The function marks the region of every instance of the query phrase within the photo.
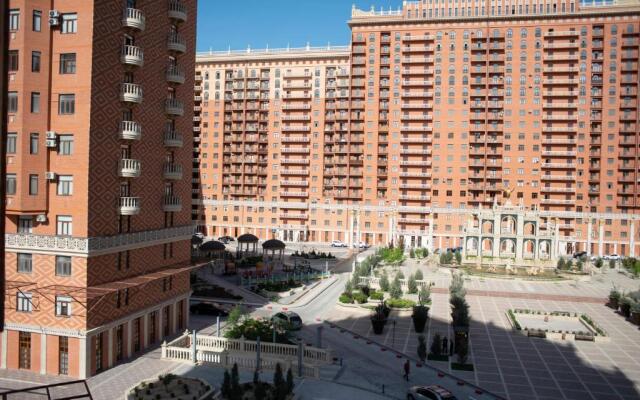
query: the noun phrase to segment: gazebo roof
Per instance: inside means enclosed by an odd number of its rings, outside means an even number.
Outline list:
[[[285,243],[277,239],[272,239],[265,241],[262,245],[263,249],[274,250],[283,249],[286,247]]]
[[[191,239],[191,244],[194,245],[199,245],[203,243],[203,238],[199,236],[195,235],[193,235]]]
[[[203,244],[199,247],[200,251],[206,251],[204,252],[213,251],[223,251],[225,250],[225,246],[222,242],[212,240],[207,242]]]
[[[258,237],[252,234],[248,233],[241,235],[237,238],[237,241],[240,243],[256,243],[259,241]]]

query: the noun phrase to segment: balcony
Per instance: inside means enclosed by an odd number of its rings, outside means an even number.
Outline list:
[[[181,1],[177,0],[171,0],[169,2],[168,17],[173,20],[177,22],[187,22],[187,8]]]
[[[179,67],[175,65],[169,65],[166,70],[166,79],[168,83],[183,84],[185,81],[185,74],[183,70]]]
[[[120,215],[137,215],[140,211],[140,197],[119,197],[118,211]]]
[[[145,18],[144,14],[141,10],[130,8],[124,10],[122,22],[122,27],[129,28],[141,31],[145,30]]]
[[[165,161],[163,171],[164,169],[163,175],[165,179],[170,180],[178,180],[182,179],[183,174],[182,171],[182,167],[181,165],[170,162],[166,162]]]
[[[165,111],[167,115],[174,116],[182,116],[184,113],[184,107],[182,102],[176,99],[167,99],[165,102]]]
[[[175,131],[169,130],[165,132],[164,139],[164,145],[165,147],[176,148],[181,148],[183,145],[183,139],[182,134],[181,134]]]
[[[121,121],[119,131],[119,138],[126,140],[140,140],[142,132],[142,128],[140,124],[136,122],[132,121]]]
[[[163,210],[166,212],[180,212],[182,209],[181,200],[179,197],[172,195],[165,195],[163,201]]]
[[[119,159],[118,174],[121,177],[130,178],[139,177],[141,173],[141,161],[134,159]]]
[[[141,47],[130,45],[123,45],[121,55],[121,63],[125,65],[137,67],[142,67],[144,63],[143,51]]]
[[[180,53],[186,53],[186,40],[180,35],[176,33],[170,33],[167,38],[167,46],[168,50],[173,52]]]
[[[126,103],[140,104],[143,100],[143,93],[142,86],[138,84],[130,83],[121,83],[120,100]]]

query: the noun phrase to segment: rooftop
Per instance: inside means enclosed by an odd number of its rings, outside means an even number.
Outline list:
[[[223,61],[227,62],[231,60],[238,61],[260,59],[302,59],[307,58],[311,59],[318,58],[342,57],[347,61],[351,50],[349,45],[335,46],[328,44],[327,46],[315,47],[308,45],[304,47],[294,48],[290,47],[284,48],[275,48],[253,49],[250,47],[244,50],[210,51],[196,53],[196,62],[203,63],[210,62]]]

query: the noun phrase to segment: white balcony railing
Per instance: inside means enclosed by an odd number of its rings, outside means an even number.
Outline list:
[[[140,67],[144,64],[144,54],[142,48],[137,46],[129,45],[123,45],[121,53],[121,63],[126,65]]]
[[[179,22],[186,22],[187,18],[187,8],[185,4],[178,0],[171,0],[169,2],[168,17]]]
[[[166,70],[166,78],[167,82],[179,84],[183,84],[185,81],[185,73],[183,69],[175,65],[169,65]]]
[[[184,107],[183,103],[179,100],[175,99],[167,99],[165,102],[165,110],[166,114],[174,116],[182,116],[184,113]]]
[[[175,131],[169,130],[165,132],[164,139],[164,143],[165,147],[182,147],[183,145],[183,139],[182,134],[179,133]]]
[[[139,177],[141,173],[141,161],[134,159],[120,159],[119,162],[119,168],[118,172],[120,177],[126,177],[130,178],[135,177]]]
[[[181,165],[169,162],[164,163],[164,178],[170,180],[178,180],[182,179],[183,174]]]
[[[170,33],[167,38],[167,46],[168,50],[173,51],[179,53],[186,53],[186,40],[180,35],[176,33]]]
[[[134,121],[121,121],[119,131],[119,135],[120,139],[129,140],[140,140],[142,132],[142,128],[140,124]]]
[[[145,17],[144,13],[140,10],[132,8],[128,8],[124,10],[122,22],[123,27],[130,28],[142,31],[145,29]]]
[[[163,201],[163,210],[166,212],[180,212],[182,208],[181,200],[179,197],[172,195],[165,195]]]
[[[121,85],[120,100],[124,102],[130,103],[134,103],[138,104],[143,101],[143,90],[141,85],[132,83],[122,83]]]
[[[120,215],[137,215],[140,211],[140,197],[119,197],[118,211]]]

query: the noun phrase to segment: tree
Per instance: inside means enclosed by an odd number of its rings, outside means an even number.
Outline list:
[[[565,267],[565,261],[562,257],[558,259],[557,264],[557,269],[559,270],[563,270]]]
[[[225,370],[224,375],[223,382],[221,388],[221,392],[223,396],[227,398],[230,397],[231,393],[231,379],[230,374],[228,370]]]
[[[595,262],[595,263],[596,268],[600,268],[599,269],[603,266],[603,262],[602,258],[598,257]]]
[[[286,381],[287,394],[289,394],[293,393],[294,384],[294,380],[293,375],[291,368],[289,368],[287,372]]]
[[[387,273],[386,274],[386,270],[382,275],[379,282],[380,288],[383,291],[388,292],[390,288],[390,285]]]
[[[460,251],[456,251],[455,254],[456,263],[459,265],[461,264],[462,260],[462,255]]]
[[[420,360],[423,362],[426,360],[427,354],[426,345],[426,341],[424,335],[419,335],[418,338],[419,343],[417,349],[417,354]]]
[[[408,293],[413,294],[414,294],[418,292],[418,288],[415,276],[413,275],[409,277],[408,284]]]
[[[424,279],[423,272],[419,269],[417,269],[414,275],[416,280],[422,280]]]
[[[254,396],[255,400],[265,400],[266,398],[266,390],[265,386],[262,382],[258,382],[254,387]]]
[[[227,324],[230,326],[235,326],[239,323],[242,318],[244,314],[243,307],[239,304],[235,305],[229,313],[229,314],[227,318]]]
[[[468,341],[466,340],[462,340],[457,343],[457,345],[456,350],[458,362],[460,364],[466,364],[467,359],[468,355]]]
[[[442,346],[442,341],[441,337],[439,333],[436,333],[433,338],[432,343],[430,349],[430,353],[433,355],[438,356],[441,354]]]
[[[456,296],[464,297],[466,294],[466,292],[464,288],[464,282],[463,278],[461,274],[456,274],[452,276],[452,280],[449,287],[450,295],[451,297]]]
[[[396,277],[399,279],[403,279],[405,278],[404,274],[401,270],[397,272]]]
[[[420,305],[424,305],[429,303],[430,301],[430,289],[428,285],[423,285],[420,289],[418,296],[418,301]]]
[[[578,260],[577,265],[576,263],[576,268],[580,271],[584,270],[583,269],[583,262],[582,260]]]
[[[283,375],[282,369],[279,362],[277,363],[274,375],[274,386],[276,397],[279,400],[285,399],[286,392],[285,381]]]
[[[242,388],[240,387],[239,380],[239,373],[237,363],[234,363],[231,373],[231,394],[230,398],[234,400],[238,400],[242,398]]]
[[[414,249],[412,248],[411,248],[409,253],[409,257],[412,259],[414,259],[416,257],[416,253]]]
[[[402,294],[402,290],[399,278],[396,276],[393,281],[390,288],[389,293],[390,293],[390,297],[394,299],[398,299],[401,298]]]
[[[352,279],[348,279],[345,284],[345,288],[344,293],[351,294],[352,294],[353,288],[353,284],[351,280]]]

